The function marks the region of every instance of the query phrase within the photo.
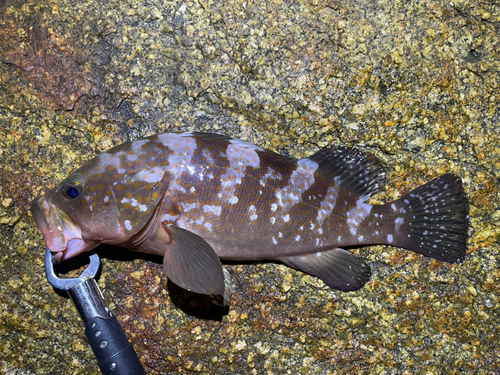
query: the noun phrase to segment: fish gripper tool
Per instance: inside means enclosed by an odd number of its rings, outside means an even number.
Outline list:
[[[100,260],[97,254],[90,255],[90,264],[78,278],[59,278],[54,269],[52,253],[47,249],[45,255],[45,267],[47,279],[51,286],[59,290],[67,291],[86,327],[85,332],[98,362],[102,375],[137,375],[146,374],[133,347],[129,342],[117,319],[109,310],[98,286],[94,278],[100,268]]]

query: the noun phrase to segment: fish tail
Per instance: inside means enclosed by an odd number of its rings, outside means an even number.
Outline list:
[[[464,259],[467,247],[468,227],[468,200],[462,186],[461,178],[451,174],[446,174],[435,179],[426,184],[415,189],[393,203],[399,213],[404,215],[396,220],[396,234],[391,244],[400,247],[449,263],[458,263]]]

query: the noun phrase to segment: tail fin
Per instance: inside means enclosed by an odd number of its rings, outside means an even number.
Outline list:
[[[461,178],[451,174],[447,174],[433,180],[428,183],[413,190],[393,203],[398,207],[400,212],[407,212],[398,229],[398,233],[391,244],[449,263],[457,263],[464,259],[467,247],[468,217],[468,200],[462,187]]]

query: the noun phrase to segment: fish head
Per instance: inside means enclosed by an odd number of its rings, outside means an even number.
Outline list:
[[[44,236],[46,244],[57,262],[71,258],[83,252],[91,250],[102,243],[132,247],[131,243],[139,241],[150,232],[165,190],[168,186],[169,176],[163,169],[142,164],[127,162],[127,157],[131,158],[130,144],[124,144],[93,159],[70,175],[60,184],[34,200],[31,206],[31,212],[38,227]],[[134,156],[135,160],[144,160]]]
[[[118,217],[116,203],[113,196],[109,196],[105,202],[102,198],[98,206],[91,201],[97,198],[89,187],[94,187],[86,185],[86,181],[80,173],[74,173],[67,177],[59,186],[46,192],[45,196],[36,198],[31,205],[31,211],[37,225],[44,237],[47,246],[54,255],[55,260],[59,261],[71,258],[85,251],[91,250],[104,240],[119,237],[121,233],[120,227],[117,222]]]

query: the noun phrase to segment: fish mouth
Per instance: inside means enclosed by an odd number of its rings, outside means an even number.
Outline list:
[[[85,240],[82,237],[81,229],[66,213],[47,201],[44,197],[39,197],[32,202],[31,209],[32,214],[37,225],[44,237],[47,247],[53,254],[54,262],[58,263],[62,261],[73,257],[80,253],[90,250],[97,246],[98,242]]]

